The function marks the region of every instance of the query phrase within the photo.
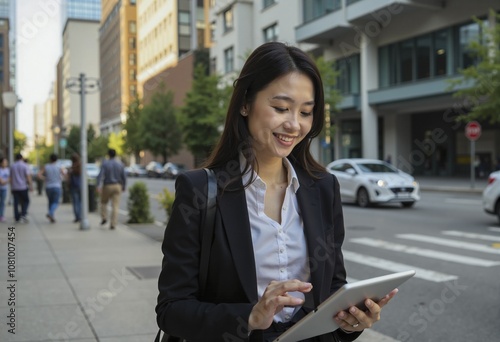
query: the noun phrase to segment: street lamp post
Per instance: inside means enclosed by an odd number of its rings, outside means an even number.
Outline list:
[[[14,116],[15,114],[14,109],[17,105],[18,99],[17,95],[13,92],[4,92],[2,95],[2,99],[4,107],[10,112],[8,113],[9,119],[9,132],[8,153],[9,165],[13,165],[14,155],[13,157],[14,141]]]
[[[59,145],[58,147],[59,141],[60,128],[57,124],[52,126],[53,135],[54,139],[53,138],[54,144],[54,153],[57,154],[59,153]]]
[[[86,123],[85,100],[85,95],[89,93],[94,93],[100,90],[100,86],[98,78],[87,78],[84,73],[80,73],[79,78],[71,78],[67,79],[66,88],[69,92],[80,94],[81,116],[80,134],[81,136],[81,150],[80,154],[81,158],[81,213],[80,230],[86,230],[90,229],[88,218],[88,212],[89,208],[88,201],[88,187],[86,167],[87,163],[87,138]]]

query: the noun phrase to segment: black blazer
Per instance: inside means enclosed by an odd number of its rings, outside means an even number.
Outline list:
[[[225,191],[218,190],[214,233],[204,297],[200,299],[198,277],[201,238],[199,224],[206,196],[206,173],[202,170],[193,170],[180,175],[176,181],[176,195],[171,216],[166,229],[162,249],[164,255],[162,270],[159,279],[159,295],[156,309],[158,326],[169,335],[181,337],[189,341],[249,341],[247,323],[253,305],[258,301],[255,265],[250,227],[244,190],[229,186]],[[308,250],[314,306],[318,305],[345,283],[346,275],[341,248],[344,238],[344,226],[338,180],[328,173],[321,174],[319,179],[312,179],[300,166],[294,165],[300,185],[297,195],[298,204],[303,221]],[[322,335],[314,340],[324,342],[335,341],[337,336],[344,341],[353,341],[360,333],[346,334],[339,330],[333,334]],[[227,170],[215,169],[220,187],[228,178]],[[240,179],[236,187],[242,187]],[[257,330],[253,335],[261,333]]]

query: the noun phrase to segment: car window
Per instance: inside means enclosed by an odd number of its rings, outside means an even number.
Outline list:
[[[397,173],[397,170],[396,170],[389,166],[384,164],[374,163],[361,163],[357,165],[363,172],[370,173]]]
[[[334,165],[331,167],[329,168],[333,171],[347,172],[346,171],[346,170],[354,167],[351,164],[347,163],[339,163],[341,164]]]

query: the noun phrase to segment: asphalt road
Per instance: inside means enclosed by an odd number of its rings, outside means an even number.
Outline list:
[[[405,209],[397,205],[391,205],[362,209],[354,205],[344,205],[346,236],[343,248],[349,281],[361,280],[403,270],[416,269],[416,276],[401,286],[395,299],[384,309],[381,320],[373,329],[402,342],[413,341],[437,342],[456,341],[500,341],[500,253],[500,228],[496,222],[496,217],[484,214],[479,194],[423,192],[421,201],[412,208]],[[170,180],[129,178],[129,186],[138,180],[145,182],[150,192],[150,208],[157,222],[148,228],[138,226],[137,229],[157,240],[161,240],[167,216],[157,203],[156,196],[165,188],[173,190],[174,182]],[[126,205],[128,194],[122,197],[120,221],[126,222]]]

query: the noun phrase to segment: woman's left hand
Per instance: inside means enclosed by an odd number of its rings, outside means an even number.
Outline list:
[[[365,300],[365,304],[368,309],[365,311],[361,310],[355,306],[350,307],[348,311],[341,311],[334,318],[341,329],[347,332],[354,332],[373,327],[371,326],[380,319],[380,314],[382,307],[386,305],[397,293],[399,289],[394,289],[377,303],[369,299]]]

